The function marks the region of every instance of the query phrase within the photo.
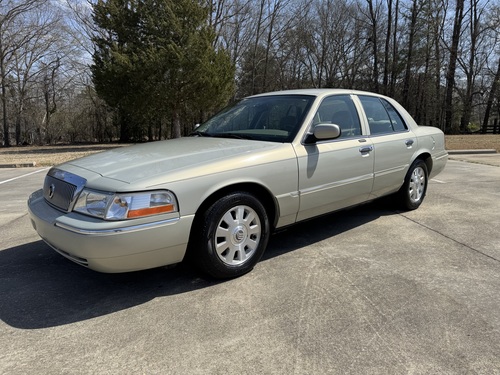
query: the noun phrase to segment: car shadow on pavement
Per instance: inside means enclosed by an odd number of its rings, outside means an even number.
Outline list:
[[[204,278],[188,265],[182,263],[173,267],[164,267],[142,271],[118,274],[106,274],[93,271],[72,263],[49,248],[44,242],[40,240],[0,251],[0,320],[13,327],[23,329],[38,329],[64,325],[86,320],[124,310],[147,302],[155,298],[184,293],[212,286],[224,282]],[[361,207],[333,214],[299,224],[288,230],[280,232],[272,236],[269,246],[262,260],[264,261],[317,242],[357,227],[383,216],[396,213],[381,207],[377,202]]]
[[[270,259],[291,251],[299,249],[335,236],[375,220],[382,216],[393,215],[399,213],[393,209],[390,198],[382,198],[370,203],[324,215],[288,227],[275,233],[271,238],[267,249],[263,256],[262,261]]]
[[[203,279],[187,265],[181,264],[171,268],[163,267],[144,271],[116,274],[108,274],[96,272],[73,263],[55,252],[41,240],[0,251],[0,319],[10,326],[23,329],[36,329],[64,325],[109,314],[145,303],[156,297],[182,293],[217,284],[217,282]]]

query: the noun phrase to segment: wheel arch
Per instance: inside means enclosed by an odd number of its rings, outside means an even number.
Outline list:
[[[420,159],[420,160],[424,161],[427,167],[428,173],[430,175],[433,165],[432,157],[430,153],[428,152],[422,152],[415,157],[413,161]]]
[[[255,182],[241,182],[225,186],[213,192],[208,196],[204,200],[195,212],[195,217],[193,227],[194,228],[197,221],[201,217],[200,213],[205,211],[215,202],[224,196],[234,192],[245,192],[255,196],[263,205],[269,218],[271,229],[274,229],[278,221],[279,215],[279,209],[277,200],[267,188]]]

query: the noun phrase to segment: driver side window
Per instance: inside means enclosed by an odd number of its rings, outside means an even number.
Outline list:
[[[325,98],[320,105],[313,119],[313,127],[318,124],[335,124],[339,126],[341,130],[340,138],[344,138],[353,137],[361,135],[361,127],[358,115],[355,107],[350,96],[348,95],[336,95]]]

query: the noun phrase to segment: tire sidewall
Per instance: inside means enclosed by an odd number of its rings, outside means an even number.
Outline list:
[[[204,272],[215,278],[230,278],[240,276],[252,270],[255,265],[261,258],[267,246],[270,233],[270,228],[268,216],[266,210],[259,200],[249,193],[243,192],[235,192],[223,197],[212,204],[206,211],[203,216],[202,228],[199,234],[200,239],[195,256],[195,261]],[[256,249],[253,255],[243,263],[239,265],[229,265],[224,263],[219,257],[216,251],[215,244],[215,233],[223,215],[236,206],[247,206],[254,210],[259,217],[261,228],[261,235]]]
[[[418,159],[413,162],[409,169],[400,193],[402,197],[401,202],[404,208],[411,210],[417,209],[422,203],[425,197],[427,191],[428,181],[428,169],[426,164],[422,159]],[[425,176],[425,180],[424,189],[421,198],[417,202],[413,201],[410,197],[409,189],[412,175],[416,168],[421,168],[424,172]]]

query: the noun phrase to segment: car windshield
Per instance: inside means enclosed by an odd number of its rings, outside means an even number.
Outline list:
[[[301,127],[303,120],[315,98],[314,96],[302,95],[276,95],[247,98],[223,110],[196,129],[193,135],[259,140],[278,142],[291,142]]]

